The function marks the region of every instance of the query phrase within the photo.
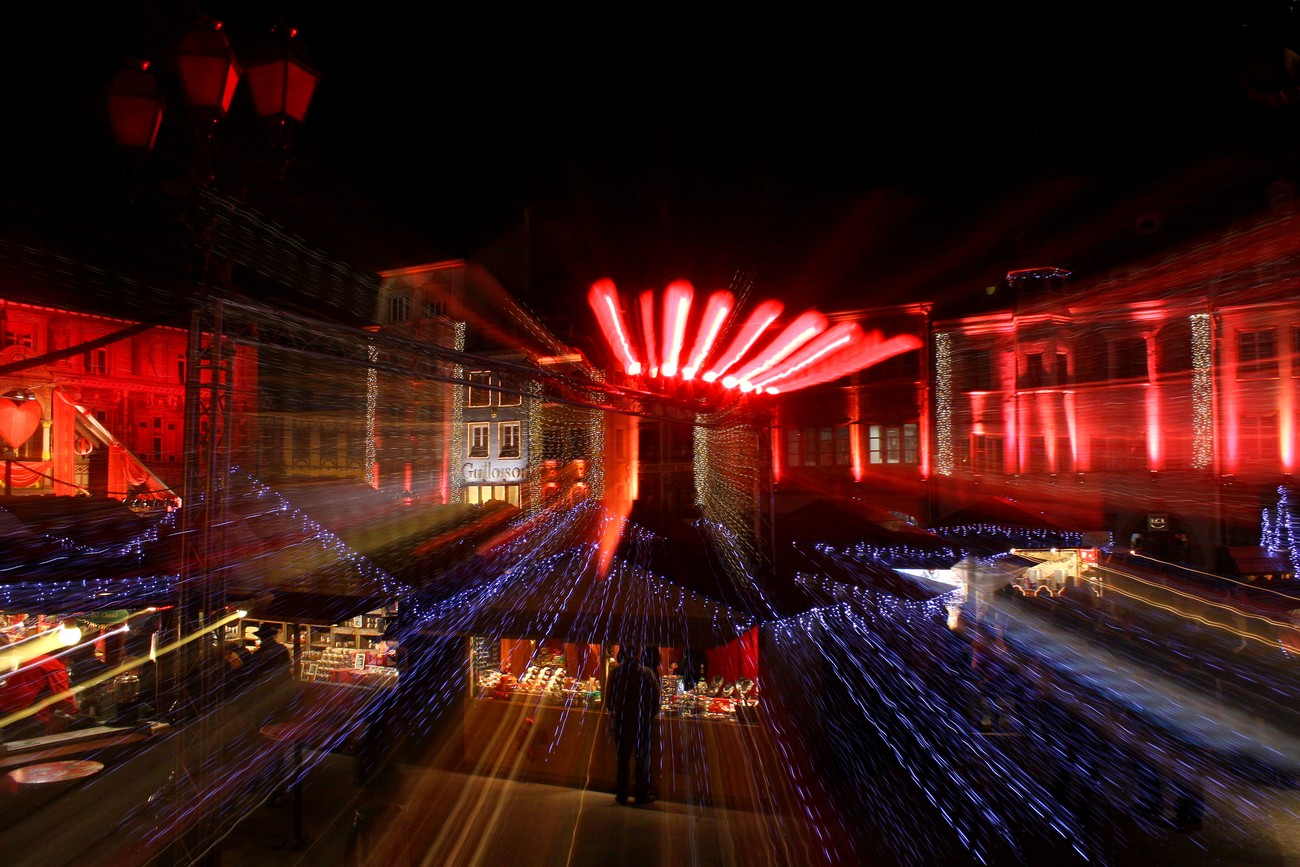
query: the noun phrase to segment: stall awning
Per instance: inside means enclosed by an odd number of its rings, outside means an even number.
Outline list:
[[[1286,558],[1270,553],[1266,548],[1258,546],[1247,546],[1243,547],[1228,547],[1227,552],[1238,575],[1268,575],[1277,576],[1291,573],[1294,569]]]

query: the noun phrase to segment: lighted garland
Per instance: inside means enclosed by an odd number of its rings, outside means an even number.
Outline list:
[[[589,433],[588,444],[588,452],[585,456],[585,477],[591,496],[601,499],[605,493],[605,474],[603,457],[606,453],[605,428],[604,414],[596,410],[587,410],[587,421]],[[602,393],[596,393],[594,402],[598,405],[603,403],[607,396]]]
[[[452,388],[452,407],[449,448],[452,458],[449,462],[449,499],[455,502],[463,501],[465,480],[462,457],[465,453],[465,420],[464,416],[465,402],[465,388],[457,386]],[[463,352],[466,338],[466,322],[456,321],[454,328],[454,347],[457,352]],[[452,367],[452,378],[454,382],[462,382],[465,375],[464,366],[457,364]]]
[[[935,412],[936,418],[936,437],[937,455],[936,472],[941,475],[950,476],[954,471],[953,441],[952,434],[953,415],[952,400],[952,341],[951,334],[947,332],[938,332],[934,335],[935,357],[936,402]]]
[[[527,451],[529,466],[526,475],[527,495],[525,499],[529,512],[535,512],[542,507],[541,484],[541,468],[543,461],[545,433],[545,416],[540,383],[530,380],[527,389],[529,395],[526,399]]]
[[[1213,459],[1213,347],[1212,321],[1209,314],[1201,313],[1189,316],[1192,338],[1192,369],[1193,439],[1192,467],[1198,469],[1210,466]]]
[[[366,410],[365,423],[366,427],[364,479],[369,486],[376,487],[375,467],[377,461],[376,448],[376,422],[378,402],[378,380],[377,369],[373,366],[366,369]],[[377,362],[379,355],[378,350],[373,344],[367,347],[367,358],[373,364]]]

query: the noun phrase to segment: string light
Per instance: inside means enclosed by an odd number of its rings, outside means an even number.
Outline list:
[[[1192,387],[1193,429],[1192,468],[1202,469],[1211,465],[1213,458],[1213,348],[1212,322],[1210,314],[1202,313],[1189,316],[1192,347]]]
[[[951,476],[954,472],[953,437],[952,376],[952,338],[950,332],[936,332],[934,336],[936,395],[935,415],[936,419],[937,460],[936,471],[939,475]]]

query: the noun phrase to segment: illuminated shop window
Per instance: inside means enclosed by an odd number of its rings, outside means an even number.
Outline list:
[[[868,430],[869,462],[873,464],[917,464],[919,457],[919,439],[918,426],[914,423],[899,425],[869,425]]]
[[[1237,336],[1238,352],[1238,376],[1242,378],[1277,376],[1277,343],[1275,329],[1267,329],[1239,331]]]
[[[485,458],[488,456],[489,428],[489,423],[468,423],[468,429],[469,457]]]
[[[503,458],[518,458],[520,454],[521,423],[517,421],[503,422],[498,425],[498,457]]]
[[[481,504],[491,501],[504,502],[519,508],[521,504],[521,485],[471,485],[464,488],[466,503],[475,504]]]

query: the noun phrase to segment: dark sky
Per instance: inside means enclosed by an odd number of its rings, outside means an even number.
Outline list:
[[[1249,98],[1237,72],[1251,50],[1277,58],[1288,31],[1271,4],[1187,4],[1138,19],[1120,5],[1041,6],[1029,17],[923,7],[914,11],[739,9],[733,14],[661,7],[584,14],[550,7],[523,13],[372,4],[225,2],[207,7],[235,27],[266,26],[269,9],[300,29],[300,38],[323,77],[285,178],[247,193],[318,243],[369,267],[393,267],[446,256],[468,256],[515,230],[527,213],[533,234],[532,300],[545,307],[548,293],[607,274],[631,291],[683,276],[709,289],[746,270],[771,294],[815,295],[864,285],[905,287],[949,259],[1016,228],[991,216],[1008,208],[1043,221],[1056,203],[1084,219],[1080,179],[1124,189],[1154,185],[1188,159],[1243,148],[1287,149],[1296,129],[1290,115]],[[164,21],[184,4],[145,1],[44,7],[16,26],[38,48],[16,79],[22,147],[27,149],[14,190],[47,189],[55,174],[68,186],[88,186],[112,150],[102,115],[102,85],[122,56],[160,51]]]

